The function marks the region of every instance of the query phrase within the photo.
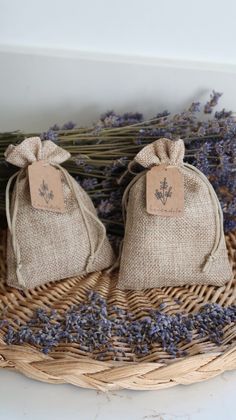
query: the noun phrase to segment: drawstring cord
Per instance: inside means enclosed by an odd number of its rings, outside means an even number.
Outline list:
[[[214,189],[209,181],[205,175],[195,167],[189,164],[185,163],[184,162],[184,166],[187,170],[187,168],[191,171],[196,173],[204,182],[208,188],[215,209],[216,219],[216,234],[214,243],[213,247],[202,268],[202,272],[209,273],[211,269],[213,263],[217,258],[217,252],[224,236],[223,217],[223,213],[217,196]]]
[[[118,180],[118,184],[121,184],[128,174],[137,175],[137,172],[134,172],[133,169],[137,164],[138,163],[134,161],[136,160],[131,160],[128,164],[127,168],[124,172],[120,177]]]
[[[78,195],[77,191],[74,184],[67,171],[63,167],[58,164],[52,164],[52,166],[57,167],[61,172],[64,176],[67,182],[75,197],[81,212],[86,228],[89,240],[90,246],[90,255],[86,267],[86,272],[92,271],[92,265],[96,256],[100,251],[106,237],[106,231],[105,227],[98,217],[91,212],[82,201]],[[16,221],[18,209],[19,200],[18,199],[18,186],[21,175],[26,171],[25,167],[11,176],[8,181],[5,194],[6,198],[6,215],[8,227],[11,236],[13,251],[15,256],[16,262],[16,274],[19,284],[23,287],[27,286],[26,285],[21,273],[22,264],[21,259],[20,248],[16,236]],[[92,218],[98,225],[101,229],[102,235],[100,240],[96,249],[95,249],[91,231],[86,215]],[[16,177],[15,186],[15,194],[12,216],[11,218],[10,199],[10,190],[12,183]]]
[[[16,220],[18,209],[18,184],[20,177],[24,171],[22,168],[21,170],[12,175],[8,181],[6,189],[6,215],[9,231],[11,235],[12,242],[12,246],[16,261],[16,274],[19,284],[23,287],[25,287],[25,283],[21,273],[21,267],[22,269],[20,250],[19,245],[17,241],[16,234]],[[12,183],[16,177],[15,188],[15,198],[12,218],[11,220],[10,199],[10,190]]]

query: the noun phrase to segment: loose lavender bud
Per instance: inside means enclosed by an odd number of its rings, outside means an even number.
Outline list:
[[[111,358],[119,360],[126,356],[123,348],[120,354],[117,349],[113,347],[113,338],[119,337],[120,341],[128,343],[136,357],[141,357],[150,353],[154,345],[158,344],[172,357],[182,357],[188,353],[180,351],[180,345],[192,342],[193,333],[197,333],[200,337],[220,345],[224,336],[224,327],[236,322],[236,305],[224,308],[217,304],[205,304],[197,314],[181,314],[169,315],[160,311],[165,308],[162,303],[158,310],[148,310],[147,315],[137,320],[134,315],[124,309],[114,306],[109,308],[106,300],[95,291],[90,291],[85,302],[73,306],[63,314],[59,314],[56,310],[47,311],[41,308],[36,311],[32,319],[17,329],[3,321],[0,324],[0,328],[5,330],[4,340],[8,344],[22,344],[27,343],[38,347],[46,354],[53,350],[61,343],[77,343],[81,350],[93,353],[93,357],[100,359]]]

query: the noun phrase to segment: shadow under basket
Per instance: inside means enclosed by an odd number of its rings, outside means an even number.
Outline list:
[[[102,391],[122,389],[149,390],[165,388],[180,384],[188,384],[209,379],[216,376],[225,371],[236,368],[236,326],[232,323],[224,328],[224,334],[221,345],[217,345],[207,339],[194,334],[191,343],[184,343],[180,346],[187,351],[187,355],[174,358],[158,344],[153,344],[151,350],[148,355],[137,356],[128,343],[116,337],[112,337],[112,343],[120,357],[115,361],[109,354],[102,360],[98,360],[96,351],[90,352],[80,348],[79,343],[60,343],[48,354],[44,354],[39,347],[30,344],[14,345],[7,345],[4,340],[5,333],[4,326],[0,331],[0,368],[13,369],[29,377],[37,380],[55,384],[68,383],[85,388],[97,389]],[[190,314],[198,312],[201,307],[208,303],[216,303],[224,307],[236,304],[236,257],[236,233],[231,233],[226,236],[226,241],[230,260],[232,264],[235,278],[222,287],[207,286],[203,285],[179,287],[156,288],[139,291],[123,291],[116,288],[117,276],[99,272],[91,274],[85,277],[76,277],[54,282],[23,292],[6,285],[6,232],[1,233],[0,259],[1,276],[0,281],[0,319],[6,319],[14,327],[15,320],[24,324],[31,319],[38,307],[47,310],[55,309],[62,315],[72,306],[86,301],[89,291],[95,291],[106,300],[109,314],[114,306],[129,311],[137,320],[147,315],[149,310],[158,310],[161,304],[165,306],[164,312],[170,315],[178,313]]]

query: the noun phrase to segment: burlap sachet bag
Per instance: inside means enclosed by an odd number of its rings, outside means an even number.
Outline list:
[[[159,287],[188,285],[209,284],[220,286],[232,278],[232,270],[228,259],[223,229],[223,220],[222,211],[216,193],[206,177],[194,167],[183,162],[184,152],[184,144],[183,140],[173,141],[166,139],[160,139],[142,149],[135,157],[135,161],[147,169],[136,176],[127,187],[123,199],[124,214],[126,218],[123,246],[121,256],[119,277],[117,287],[123,289],[137,289]],[[183,215],[176,217],[167,217],[158,215],[148,214],[146,208],[146,174],[153,166],[162,164],[172,167],[178,167],[183,179]],[[157,188],[156,197],[159,201],[163,197]],[[162,181],[161,187],[168,189]],[[164,204],[168,197],[168,191],[164,200]]]
[[[105,227],[98,218],[94,207],[88,195],[60,164],[71,156],[68,152],[50,141],[42,141],[37,136],[25,140],[17,146],[10,145],[5,152],[6,161],[22,169],[11,177],[8,183],[6,191],[6,209],[8,224],[7,259],[7,284],[19,288],[32,288],[50,281],[58,280],[104,269],[110,266],[113,262],[113,252],[106,236]],[[64,213],[60,213],[34,208],[31,203],[28,172],[28,166],[41,159],[47,165],[56,167],[60,174],[62,199],[64,199]],[[10,201],[10,187],[15,178],[12,196]],[[46,192],[50,191],[45,184]]]

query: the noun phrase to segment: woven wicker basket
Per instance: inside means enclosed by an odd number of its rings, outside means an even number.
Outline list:
[[[0,367],[14,369],[31,378],[50,383],[69,383],[80,387],[97,389],[102,391],[126,388],[140,390],[150,390],[170,387],[179,384],[188,384],[209,379],[225,371],[236,368],[236,329],[234,324],[226,327],[223,341],[221,347],[196,336],[190,344],[183,345],[181,349],[187,349],[188,357],[173,359],[157,345],[153,349],[150,355],[137,358],[127,343],[117,341],[113,343],[118,350],[122,350],[123,354],[119,361],[96,361],[96,354],[87,353],[81,350],[78,344],[61,344],[49,355],[45,355],[38,349],[30,345],[5,345],[3,338],[3,333],[0,332]],[[1,271],[0,288],[0,310],[4,310],[4,317],[10,320],[18,318],[22,321],[28,321],[37,307],[54,308],[60,311],[66,310],[72,305],[83,301],[86,297],[88,290],[96,290],[106,299],[109,307],[115,305],[133,312],[138,318],[146,314],[144,308],[158,308],[163,301],[166,305],[165,312],[170,314],[181,312],[189,313],[197,311],[199,307],[208,302],[215,302],[225,306],[235,304],[236,300],[236,283],[235,279],[224,286],[219,288],[211,286],[193,286],[174,288],[152,289],[141,291],[122,291],[116,288],[116,276],[110,277],[101,273],[94,273],[86,277],[77,277],[51,283],[23,293],[16,289],[7,286],[5,282],[6,265],[5,260],[5,235],[2,234],[0,262]],[[229,255],[236,275],[236,234],[231,233],[226,238]],[[176,304],[176,299],[180,300],[181,304]]]

